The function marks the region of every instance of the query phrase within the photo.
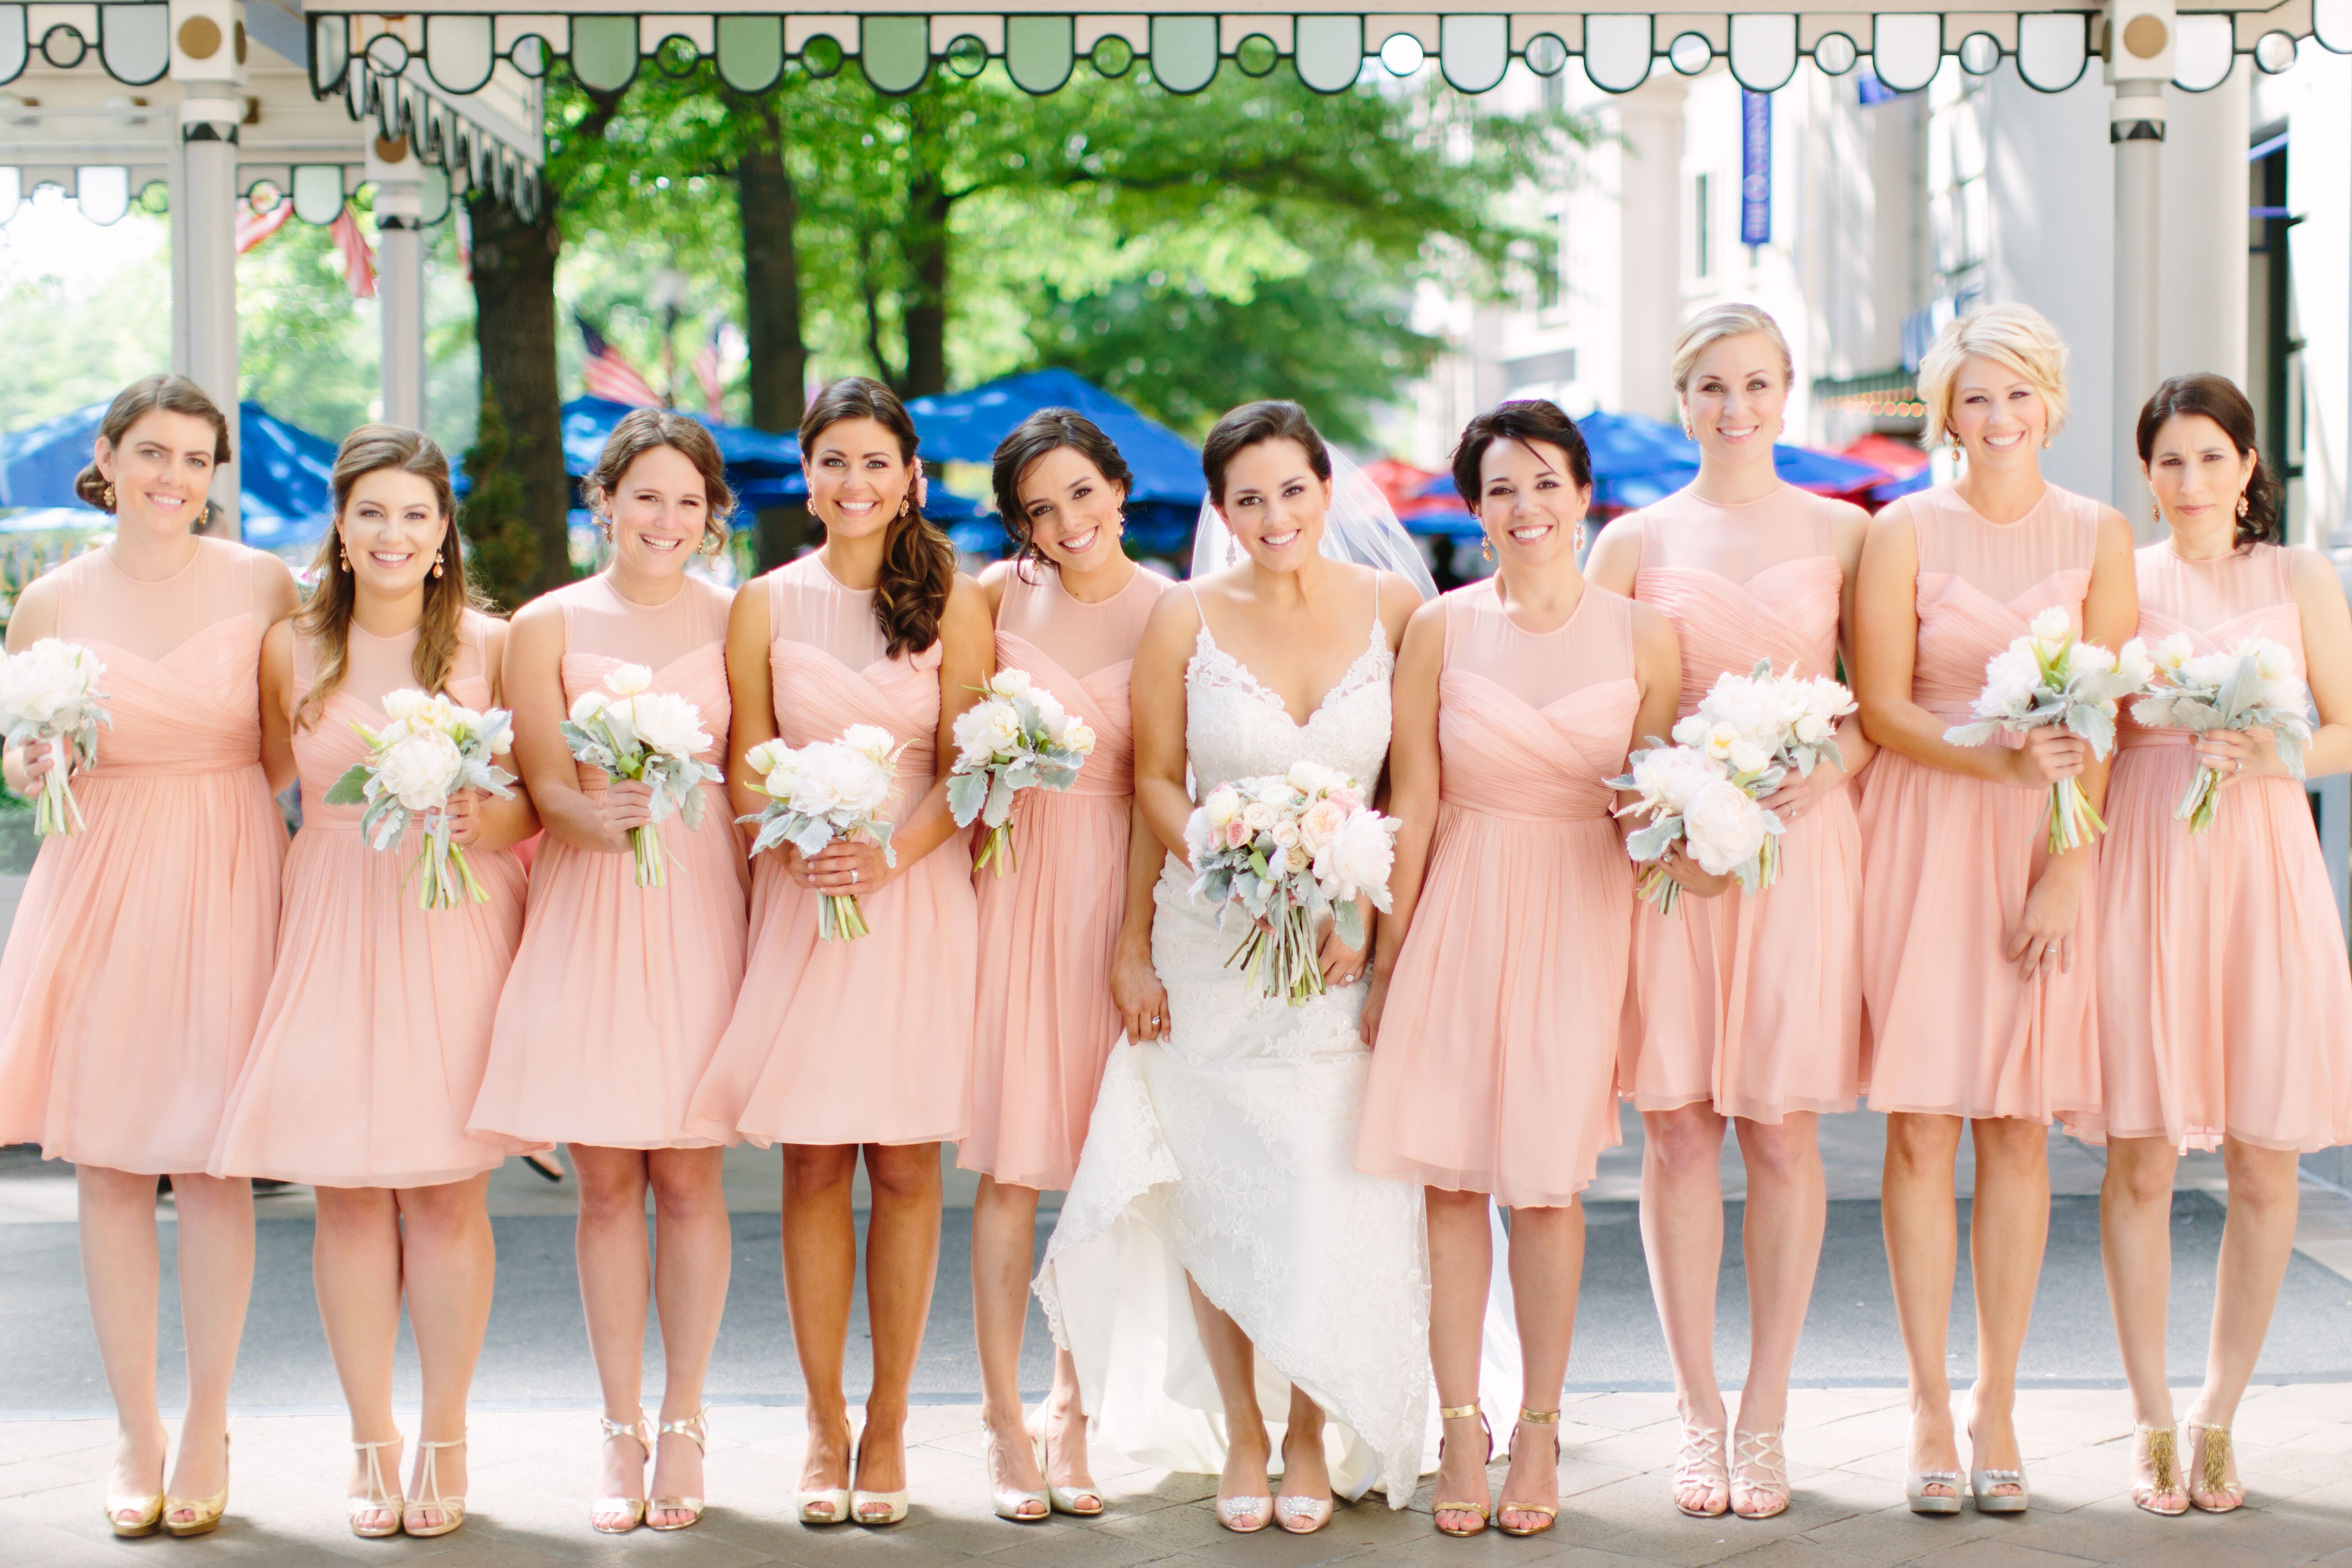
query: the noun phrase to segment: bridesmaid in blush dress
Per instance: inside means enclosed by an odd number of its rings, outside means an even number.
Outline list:
[[[2137,1412],[2131,1497],[2150,1512],[2226,1511],[2244,1503],[2231,1442],[2233,1414],[2254,1369],[2294,1241],[2299,1153],[2352,1142],[2352,972],[2308,803],[2267,731],[2191,732],[2125,724],[2110,787],[2099,879],[2102,935],[2096,973],[2107,1161],[2102,1193],[2102,1236],[2113,1308]],[[2280,544],[2282,490],[2260,456],[2253,409],[2228,379],[2205,374],[2167,381],[2138,416],[2137,442],[2168,539],[2137,552],[2140,635],[2152,646],[2184,637],[2197,654],[2227,654],[2252,637],[2283,646],[2315,699],[2319,718],[2305,756],[2305,777],[2352,769],[2352,615],[2333,566],[2315,551]],[[2229,1194],[2205,1380],[2177,1442],[2166,1362],[2173,1179],[2179,1152],[2221,1149]],[[2214,822],[2200,835],[2173,813],[2201,769],[2220,775]]]
[[[1479,1385],[1482,1332],[1492,1269],[1489,1199],[1511,1210],[1509,1262],[1525,1379],[1496,1528],[1522,1537],[1550,1530],[1558,1515],[1558,1425],[1583,1259],[1584,1217],[1578,1195],[1592,1180],[1601,1151],[1617,1142],[1615,1036],[1627,985],[1633,875],[1606,781],[1622,773],[1635,736],[1670,728],[1681,681],[1675,632],[1664,616],[1584,579],[1575,558],[1592,479],[1583,436],[1550,402],[1511,402],[1470,421],[1453,457],[1456,489],[1476,509],[1497,574],[1423,605],[1409,621],[1398,665],[1389,810],[1401,819],[1390,917],[1381,921],[1360,1032],[1372,1051],[1357,1169],[1423,1185],[1431,1262],[1430,1348],[1446,1431],[1432,1513],[1445,1535],[1478,1534],[1490,1518]]]
[[[581,1190],[577,1263],[592,1348],[604,1392],[603,1475],[590,1521],[600,1533],[688,1528],[701,1514],[704,1381],[727,1295],[731,1245],[718,1140],[685,1130],[688,1104],[731,1013],[744,968],[750,870],[722,782],[702,784],[698,827],[672,812],[657,827],[667,881],[638,887],[631,831],[649,825],[650,786],[576,763],[559,728],[572,705],[630,664],[652,672],[645,696],[676,695],[698,708],[710,763],[722,760],[730,720],[723,651],[731,593],[687,569],[698,552],[723,549],[731,501],[717,445],[700,422],[667,410],[644,408],[620,420],[585,488],[614,551],[604,572],[537,599],[515,616],[504,665],[520,765],[547,833],[531,872],[524,933],[499,1006],[487,1071],[468,1126],[476,1134],[567,1142]],[[647,1422],[640,1404],[648,1291],[659,1308],[665,1371],[658,1427]],[[657,1273],[649,1258],[645,1211],[650,1188],[658,1232]]]
[[[1857,594],[1856,697],[1878,755],[1864,801],[1863,983],[1873,1042],[1870,1106],[1888,1113],[1883,1214],[1896,1310],[1908,1360],[1912,1421],[1906,1498],[1918,1513],[1958,1513],[1963,1499],[1945,1351],[1958,1242],[1953,1173],[1962,1129],[1972,1131],[1977,1173],[1969,1237],[1977,1325],[1969,1485],[1980,1512],[2022,1512],[2030,1499],[2013,1426],[2014,1382],[2047,1237],[2049,1121],[2093,1122],[2101,1100],[2094,1005],[2094,844],[2054,857],[2046,852],[2046,811],[2053,782],[2078,777],[2095,805],[2106,773],[2084,742],[2053,727],[2032,731],[2022,745],[1953,746],[1943,732],[1969,717],[1989,661],[2045,609],[2062,608],[2085,639],[2118,650],[2137,625],[2129,528],[2113,509],[2057,489],[2041,476],[2039,451],[2064,422],[2063,343],[2031,308],[2011,304],[1978,308],[1946,327],[1920,368],[1929,430],[1954,437],[1967,456],[1962,479],[1894,503],[1873,521]]]
[[[499,999],[522,925],[524,877],[510,847],[536,828],[522,786],[504,800],[463,791],[449,802],[452,842],[463,846],[488,901],[423,910],[410,869],[423,836],[413,823],[404,842],[377,851],[361,837],[359,807],[324,805],[325,792],[366,752],[352,725],[383,726],[383,699],[401,689],[437,692],[477,710],[495,706],[505,625],[472,608],[445,457],[430,438],[405,427],[369,424],[346,437],[332,469],[337,520],[319,552],[320,585],[300,615],[272,628],[262,652],[264,753],[300,774],[305,820],[287,860],[276,971],[210,1161],[214,1173],[304,1182],[318,1189],[313,1279],[328,1342],[352,1416],[354,1458],[347,1498],[350,1528],[361,1537],[446,1535],[464,1522],[466,1401],[488,1319],[496,1258],[485,1199],[489,1171],[530,1142],[467,1132]],[[406,1501],[395,1489],[404,1442],[392,1413],[394,1353],[405,1299],[423,1381],[423,1418]]]
[[[810,1425],[798,1508],[804,1524],[896,1524],[908,1511],[904,1426],[936,1270],[942,1201],[940,1143],[968,1132],[977,935],[970,863],[944,798],[955,722],[992,672],[989,608],[977,584],[955,573],[953,544],[923,516],[915,428],[899,399],[879,382],[847,377],[814,400],[799,431],[813,512],[827,530],[824,546],[749,584],[736,597],[727,637],[732,721],[730,789],[742,814],[761,806],[743,758],[778,737],[794,747],[835,739],[852,723],[883,726],[907,745],[881,816],[894,824],[890,860],[871,841],[837,841],[808,858],[786,845],[755,864],[747,976],[735,1010],[689,1109],[688,1130],[702,1137],[783,1144],[783,1276]],[[861,1152],[873,1194],[866,1268],[874,1378],[855,1453],[842,1379],[857,1262],[852,1197]],[[827,894],[857,896],[871,934],[853,941],[819,940],[819,900]]]
[[[216,469],[230,458],[225,416],[191,381],[158,375],[128,386],[110,405],[77,493],[114,516],[115,538],[27,585],[6,626],[12,653],[50,636],[88,647],[107,667],[100,687],[113,723],[100,732],[96,765],[71,783],[86,825],[42,842],[0,962],[0,1143],[32,1142],[76,1167],[81,1259],[93,1324],[121,1427],[103,1505],[115,1535],[198,1534],[215,1528],[226,1505],[227,1402],[255,1263],[250,1184],[205,1174],[214,1138],[270,976],[285,832],[262,762],[258,668],[263,632],[298,602],[292,576],[273,556],[191,533]],[[187,1389],[178,1461],[165,1485],[166,1435],[155,1396],[161,1263],[155,1207],[159,1175],[172,1176]],[[9,787],[29,795],[52,764],[46,747],[10,747],[5,763]]]
[[[1114,444],[1085,416],[1065,408],[1034,413],[1000,444],[992,467],[1000,512],[1017,546],[1014,559],[989,567],[980,580],[995,616],[998,667],[1022,669],[1097,731],[1097,747],[1069,792],[1029,791],[1020,797],[1013,822],[1014,868],[977,872],[980,947],[971,1134],[959,1145],[958,1166],[982,1173],[974,1204],[972,1280],[994,1506],[999,1516],[1031,1522],[1056,1510],[1087,1517],[1103,1510],[1087,1468],[1085,1418],[1073,1359],[1057,1348],[1054,1385],[1034,1427],[1024,1430],[1019,1379],[1040,1190],[1066,1191],[1078,1161],[1108,1054],[1123,1033],[1135,1041],[1157,1038],[1167,1001],[1150,961],[1151,889],[1161,862],[1156,837],[1134,826],[1129,680],[1136,643],[1168,580],[1129,561],[1121,547],[1129,470]]]
[[[1678,858],[1685,886],[1717,896],[1685,900],[1675,917],[1638,908],[1620,1079],[1644,1119],[1642,1232],[1675,1379],[1685,1434],[1675,1502],[1687,1514],[1770,1518],[1789,1506],[1784,1434],[1788,1384],[1824,1236],[1827,1194],[1815,1135],[1818,1114],[1854,1108],[1861,1044],[1861,840],[1850,780],[1874,751],[1854,716],[1838,732],[1843,766],[1824,763],[1763,802],[1785,824],[1778,881],[1749,895]],[[1589,562],[1592,581],[1658,606],[1675,624],[1683,657],[1681,714],[1688,715],[1722,674],[1745,675],[1763,658],[1780,673],[1834,677],[1868,518],[1858,507],[1806,493],[1779,479],[1773,457],[1792,379],[1791,359],[1774,319],[1751,304],[1706,310],[1683,329],[1672,362],[1685,424],[1700,447],[1700,473],[1687,489],[1610,524]],[[1728,1421],[1715,1373],[1715,1311],[1724,1231],[1719,1156],[1727,1119],[1736,1126],[1748,1185],[1742,1220],[1751,1338],[1738,1422]]]

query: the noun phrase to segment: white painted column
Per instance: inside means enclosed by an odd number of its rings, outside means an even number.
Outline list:
[[[2152,498],[2141,469],[2136,445],[2137,414],[2158,384],[2162,156],[2166,128],[2165,81],[2173,73],[2175,17],[2170,0],[2112,0],[2106,19],[2112,38],[2106,74],[2115,89],[2108,129],[2115,153],[2113,442],[2112,499],[2144,542],[2160,537],[2163,530],[2151,514]]]
[[[375,138],[369,150],[366,177],[375,183],[374,211],[378,226],[377,289],[381,339],[380,383],[383,421],[421,429],[425,421],[425,342],[423,235],[420,221],[423,167],[405,139]]]
[[[243,6],[237,0],[170,0],[171,75],[184,89],[176,121],[178,145],[172,164],[171,206],[175,294],[174,361],[226,414],[232,454],[241,453],[239,323],[236,307],[235,226],[239,127],[245,117]],[[229,537],[240,536],[241,463],[233,460],[215,474],[211,499],[224,514]]]

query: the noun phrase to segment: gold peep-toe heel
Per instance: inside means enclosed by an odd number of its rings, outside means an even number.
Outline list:
[[[224,1478],[220,1489],[209,1498],[195,1499],[164,1495],[160,1527],[169,1536],[181,1539],[201,1536],[215,1530],[225,1515],[228,1491],[228,1435],[224,1432]],[[173,1516],[184,1511],[193,1517],[184,1521],[176,1521]]]

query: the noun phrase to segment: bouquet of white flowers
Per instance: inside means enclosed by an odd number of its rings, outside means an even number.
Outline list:
[[[2147,689],[2155,668],[2140,638],[2131,639],[2119,655],[2075,637],[2067,612],[2053,605],[2036,616],[2026,635],[1987,661],[1987,681],[1972,708],[1977,721],[1947,729],[1944,740],[1966,747],[1986,743],[1997,733],[2021,734],[2036,728],[2058,725],[2089,742],[2095,757],[2105,759],[2113,746],[2117,700]],[[2072,850],[2105,830],[2106,826],[2074,779],[2054,783],[2047,816],[2049,850],[2054,854]]]
[[[1366,937],[1359,899],[1385,912],[1391,905],[1388,888],[1398,822],[1370,808],[1354,778],[1304,760],[1286,773],[1234,780],[1213,788],[1185,825],[1186,845],[1195,876],[1191,894],[1217,905],[1219,924],[1234,910],[1250,921],[1250,931],[1227,960],[1227,967],[1239,964],[1267,994],[1297,1006],[1325,991],[1316,925],[1328,912],[1343,942],[1360,948]]]
[[[713,743],[696,705],[675,694],[648,692],[653,672],[642,665],[622,665],[605,678],[605,690],[583,693],[560,728],[573,757],[614,777],[646,781],[653,789],[648,809],[651,823],[629,830],[638,887],[666,886],[665,854],[657,825],[676,810],[689,831],[699,827],[704,806],[698,784],[723,782],[722,770],[698,758]]]
[[[324,795],[324,805],[363,806],[361,832],[371,847],[383,852],[401,841],[413,816],[424,825],[424,841],[410,871],[420,879],[419,908],[454,908],[465,897],[480,903],[488,897],[471,873],[464,846],[452,844],[446,807],[451,795],[469,788],[506,799],[515,776],[490,760],[511,750],[511,715],[502,709],[476,713],[443,697],[411,689],[391,692],[381,704],[390,722],[380,731],[352,724],[370,749],[367,760],[350,768]]]
[[[982,689],[983,698],[959,716],[952,729],[960,754],[948,784],[947,801],[956,825],[967,828],[978,817],[990,827],[974,868],[993,865],[1001,877],[1013,861],[1010,818],[1019,791],[1035,786],[1063,792],[1074,785],[1097,739],[1084,719],[1071,716],[1051,692],[1036,685],[1025,669],[1000,669]]]
[[[2229,654],[2197,655],[2186,636],[2174,635],[2158,645],[2152,658],[2162,683],[2133,705],[2134,719],[2148,727],[2186,729],[2200,734],[2218,730],[2244,731],[2261,727],[2273,733],[2278,753],[2294,778],[2304,777],[2304,749],[2310,738],[2305,688],[2295,673],[2294,656],[2282,645],[2263,638],[2248,638]],[[2216,817],[2221,773],[2201,766],[2173,815],[2198,834],[2209,830]]]
[[[878,844],[887,865],[897,865],[890,839],[894,824],[875,815],[887,800],[898,758],[907,747],[878,725],[850,725],[839,741],[814,742],[795,750],[776,740],[753,748],[745,760],[772,802],[759,813],[738,820],[757,829],[750,853],[754,857],[782,843],[791,843],[805,856],[814,856],[835,839],[865,835]],[[822,940],[854,940],[868,933],[856,894],[826,894],[819,906],[819,935]]]
[[[89,647],[50,637],[0,660],[0,721],[8,746],[45,742],[52,763],[41,782],[36,799],[36,830],[41,837],[76,831],[86,825],[69,784],[68,748],[73,767],[88,769],[97,762],[97,727],[112,723],[96,685],[106,668]]]
[[[1638,800],[1617,808],[1613,815],[1646,816],[1646,825],[1627,837],[1630,858],[1646,868],[1636,885],[1639,896],[1666,915],[1677,912],[1682,889],[1663,865],[1663,857],[1675,841],[1686,842],[1691,857],[1710,875],[1732,875],[1748,892],[1764,885],[1769,847],[1784,829],[1776,816],[1758,804],[1758,796],[1776,787],[1782,772],[1766,757],[1755,770],[1739,769],[1738,763],[1758,763],[1743,740],[1738,762],[1715,756],[1703,747],[1654,742],[1630,757],[1628,774],[1608,781],[1611,787],[1637,794]]]
[[[1800,679],[1792,673],[1775,675],[1769,659],[1763,659],[1747,675],[1722,674],[1692,714],[1675,725],[1672,739],[1723,764],[1732,782],[1759,801],[1781,786],[1790,769],[1806,778],[1822,760],[1843,766],[1836,736],[1837,721],[1856,710],[1851,691],[1827,677]],[[1771,886],[1777,880],[1780,824],[1775,816],[1762,843],[1751,890]]]

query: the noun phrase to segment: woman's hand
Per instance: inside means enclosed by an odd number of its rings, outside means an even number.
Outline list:
[[[1349,946],[1339,934],[1336,921],[1326,927],[1319,948],[1321,968],[1327,989],[1352,984],[1363,974],[1371,944],[1374,913],[1370,908],[1360,903],[1359,908],[1363,917],[1364,941],[1360,946]]]
[[[652,825],[651,805],[655,793],[653,787],[643,780],[614,778],[605,788],[603,825],[617,849],[629,849],[628,835],[635,828]]]
[[[1735,883],[1735,878],[1728,873],[1718,875],[1706,872],[1689,853],[1684,841],[1678,840],[1669,845],[1660,862],[1669,877],[1688,894],[1701,898],[1714,898],[1721,895]]]
[[[1169,1032],[1169,1001],[1151,958],[1148,942],[1135,942],[1122,938],[1115,951],[1110,975],[1111,991],[1131,1044],[1159,1039]]]
[[[10,758],[16,763],[16,775],[23,781],[19,793],[28,798],[37,794],[45,778],[53,767],[63,767],[68,779],[77,769],[78,758],[75,749],[65,742],[32,741],[11,750]]]
[[[1849,775],[1843,768],[1825,761],[1816,764],[1809,775],[1800,775],[1791,768],[1780,787],[1759,801],[1763,808],[1773,813],[1784,825],[1790,826],[1807,815],[1818,802],[1842,786]]]
[[[2293,776],[2277,751],[2274,733],[2268,729],[2257,728],[2245,731],[2221,730],[2207,731],[2197,739],[2194,748],[2200,763],[2219,774],[2216,788],[2227,788],[2243,777],[2288,777]]]
[[[886,862],[881,847],[868,839],[835,839],[813,857],[803,857],[794,846],[783,846],[787,871],[803,886],[828,895],[858,895],[877,891],[895,877],[895,870]]]
[[[448,840],[454,847],[470,846],[479,838],[483,826],[479,809],[483,797],[482,791],[468,788],[451,794],[441,811],[449,826]]]
[[[2031,729],[2024,733],[2022,745],[2010,752],[2009,782],[2016,787],[2032,790],[2046,789],[2066,779],[2079,778],[2092,759],[2089,742],[2054,724]]]
[[[1360,1017],[1360,1036],[1368,1048],[1376,1046],[1378,1032],[1391,976],[1389,973],[1375,967],[1367,979],[1366,997]]]
[[[2083,871],[2075,857],[2052,860],[2028,894],[2021,918],[2009,937],[2008,958],[2019,963],[2021,977],[2030,983],[2045,972],[2071,972],[2074,954],[2073,937],[2080,903]]]

